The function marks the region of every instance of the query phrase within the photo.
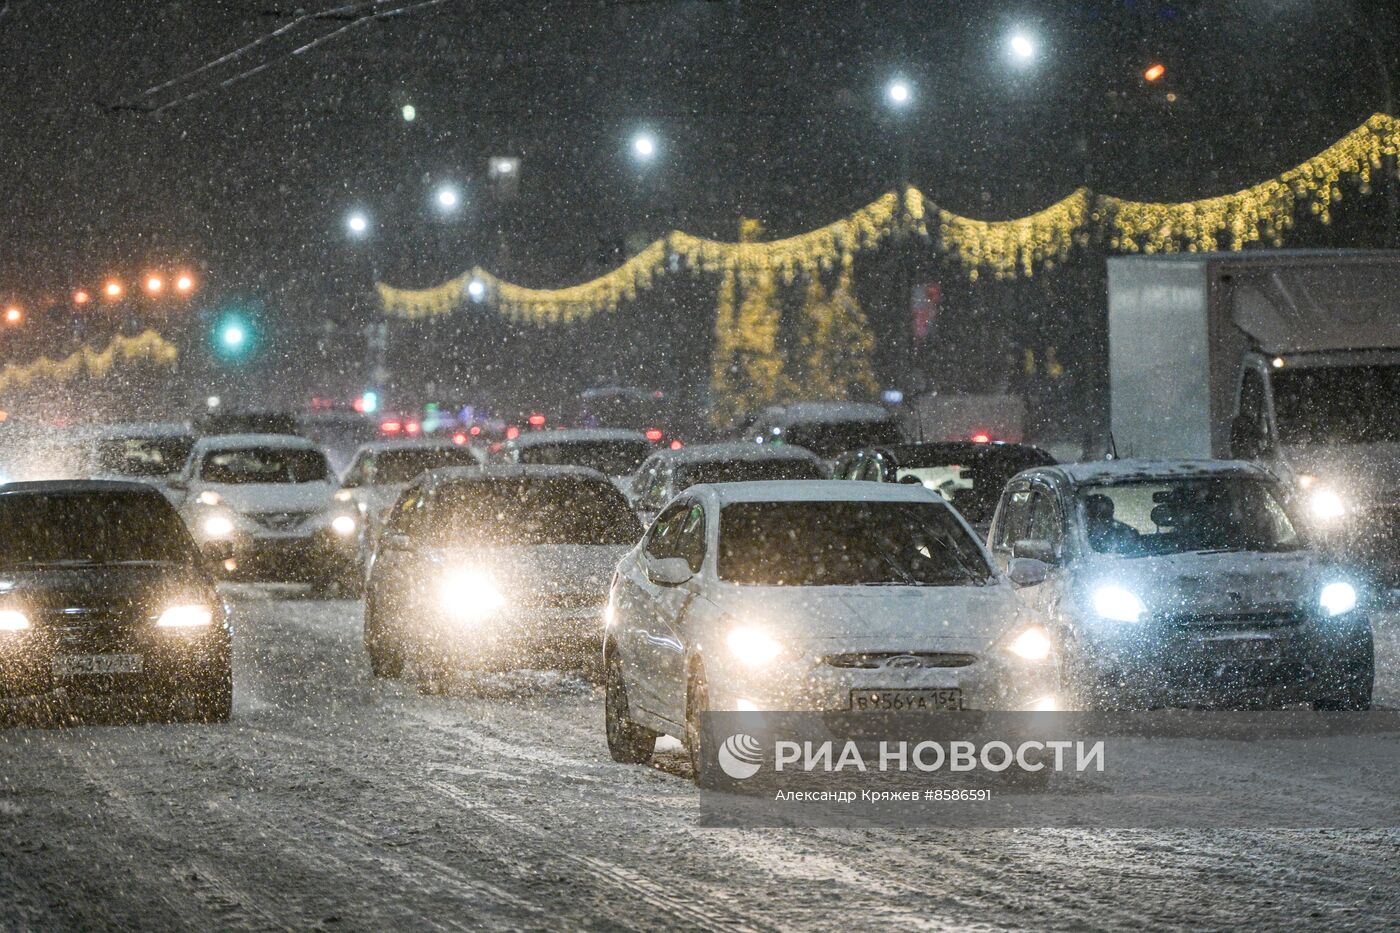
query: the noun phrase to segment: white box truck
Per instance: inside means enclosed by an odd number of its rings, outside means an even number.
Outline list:
[[[1118,456],[1150,458],[1239,458],[1264,460],[1282,477],[1299,485],[1315,523],[1345,543],[1354,556],[1400,584],[1400,314],[1400,252],[1328,250],[1264,251],[1125,256],[1108,259],[1110,424]]]

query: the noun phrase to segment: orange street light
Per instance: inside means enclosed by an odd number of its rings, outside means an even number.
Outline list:
[[[5,312],[4,318],[6,323],[10,325],[16,325],[22,321],[23,317],[23,313],[19,307],[15,306],[9,306]]]
[[[153,294],[159,293],[163,286],[162,280],[156,276],[151,276],[145,281],[147,291]]]
[[[187,274],[179,276],[175,284],[177,291],[186,293],[191,291],[194,283],[192,277]]]
[[[106,283],[104,290],[106,296],[110,299],[117,299],[122,295],[123,289],[120,282],[113,280]]]
[[[74,293],[73,298],[74,303],[79,305],[87,303],[91,297],[87,291],[79,289]]]
[[[1154,63],[1147,68],[1143,74],[1144,79],[1149,82],[1155,82],[1164,76],[1166,70],[1164,65],[1160,63]]]

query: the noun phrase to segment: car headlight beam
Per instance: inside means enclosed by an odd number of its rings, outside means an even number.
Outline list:
[[[748,626],[740,626],[732,629],[726,635],[726,645],[734,658],[747,666],[759,667],[773,660],[782,650],[780,644],[760,629]]]
[[[333,532],[342,536],[348,536],[354,534],[357,528],[357,521],[350,515],[341,514],[334,517],[331,522],[330,526]]]
[[[1119,586],[1107,585],[1096,590],[1093,595],[1093,608],[1100,617],[1108,620],[1135,623],[1140,621],[1146,610],[1140,598],[1130,591]]]
[[[26,630],[30,629],[30,623],[26,615],[21,611],[12,609],[0,610],[0,632],[13,632]]]
[[[1038,662],[1046,659],[1050,656],[1053,646],[1052,642],[1047,631],[1041,625],[1031,625],[1019,633],[1007,646],[1008,650],[1013,654],[1025,660]]]
[[[218,538],[230,535],[234,529],[233,522],[228,516],[220,514],[206,516],[201,525],[204,535],[213,538]]]
[[[1339,494],[1332,490],[1324,488],[1319,488],[1312,490],[1307,499],[1309,511],[1315,520],[1326,522],[1334,521],[1346,515],[1346,507],[1345,503]]]
[[[498,584],[489,574],[472,570],[464,570],[448,576],[441,581],[438,592],[439,602],[443,609],[453,617],[466,622],[480,621],[501,610],[506,604],[506,598]]]
[[[213,615],[211,610],[206,606],[195,604],[186,604],[170,607],[162,613],[157,622],[157,627],[182,629],[204,627],[212,623]]]
[[[1358,596],[1354,587],[1346,582],[1338,581],[1326,584],[1322,589],[1319,598],[1319,604],[1328,616],[1335,617],[1349,612],[1357,606]]]

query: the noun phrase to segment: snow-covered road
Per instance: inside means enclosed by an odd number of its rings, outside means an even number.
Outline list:
[[[1381,928],[1400,916],[1400,831],[1261,832],[720,830],[697,826],[697,800],[676,750],[655,769],[614,765],[602,741],[602,706],[593,688],[575,677],[543,673],[464,682],[445,696],[422,696],[408,684],[373,682],[361,651],[359,603],[298,600],[287,590],[245,588],[235,591],[236,691],[234,722],[217,726],[146,724],[14,725],[0,731],[0,929],[101,928],[339,929],[612,928],[866,928],[879,924],[936,928]],[[1389,619],[1380,630],[1381,702],[1397,706],[1397,644]]]

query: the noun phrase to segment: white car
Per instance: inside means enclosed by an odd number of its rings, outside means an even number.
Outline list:
[[[920,486],[820,481],[777,481],[693,486],[664,509],[639,545],[621,560],[611,592],[604,646],[607,740],[616,761],[648,761],[659,733],[684,738],[694,762],[700,762],[700,715],[713,710],[1049,710],[1057,707],[1058,669],[1047,631],[1015,593],[1011,577],[997,572],[987,551],[961,517],[939,495]],[[1031,583],[1036,564],[1012,570],[1019,583]]]
[[[341,479],[341,488],[336,494],[337,501],[354,504],[365,518],[367,540],[372,543],[377,540],[387,513],[414,479],[428,470],[450,467],[480,465],[485,457],[478,448],[437,440],[409,440],[405,441],[381,441],[366,443],[358,448]]]
[[[1362,710],[1370,706],[1374,674],[1373,636],[1356,574],[1312,546],[1287,501],[1287,488],[1261,466],[1240,461],[1116,461],[1037,467],[1014,476],[1002,496],[989,536],[995,557],[1002,562],[1037,560],[1046,579],[1021,595],[1044,614],[1067,674],[1067,702],[1092,708],[1188,706],[1258,707],[1308,703],[1319,709]]]
[[[375,676],[398,677],[409,660],[423,686],[439,684],[452,670],[536,668],[555,665],[596,666],[602,641],[603,609],[615,563],[643,533],[624,498],[602,474],[581,467],[493,467],[485,469],[448,468],[423,474],[403,494],[391,514],[372,561],[366,597],[364,644]]]
[[[624,429],[593,428],[589,429],[565,429],[530,432],[506,442],[501,452],[501,459],[521,465],[563,465],[584,467],[595,470],[609,477],[623,492],[628,479],[656,447],[643,432]]]
[[[205,436],[196,442],[179,479],[170,484],[181,497],[180,511],[196,540],[210,553],[233,554],[223,564],[225,571],[246,578],[309,582],[319,590],[358,593],[363,579],[363,521],[352,504],[335,501],[338,482],[323,453],[312,441],[291,435],[252,435]]]

